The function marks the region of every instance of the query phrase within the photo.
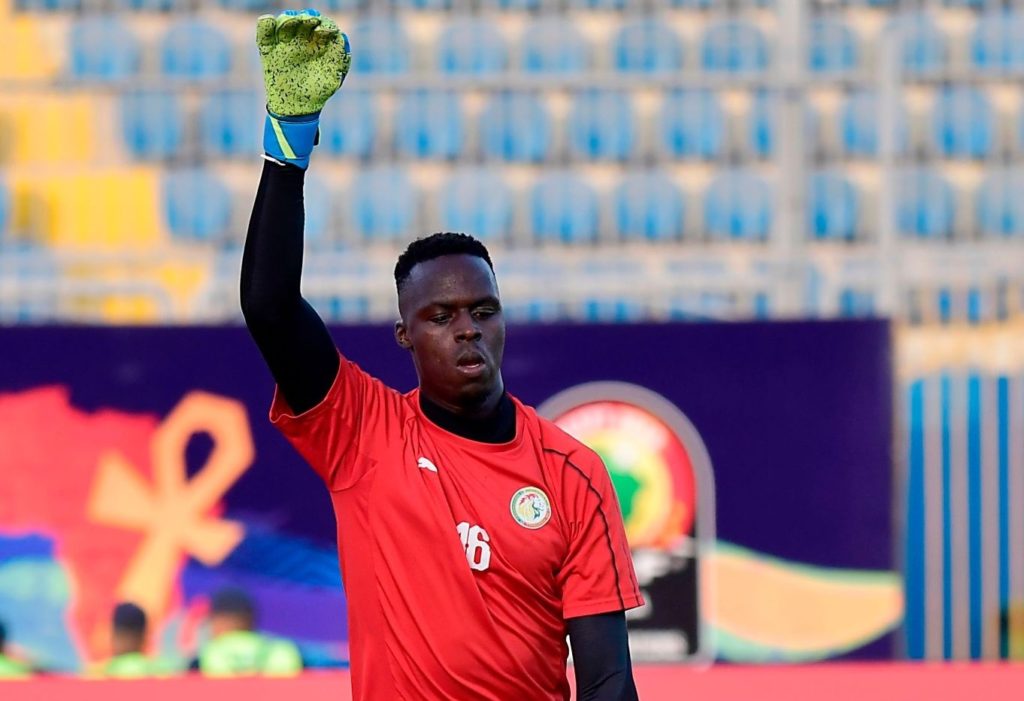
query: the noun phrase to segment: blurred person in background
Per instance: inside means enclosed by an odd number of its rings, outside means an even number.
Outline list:
[[[291,676],[302,672],[303,665],[299,649],[291,641],[270,637],[256,632],[256,608],[247,593],[238,588],[226,588],[215,593],[212,598],[209,621],[211,639],[201,647],[196,666],[204,675],[221,677],[254,675],[275,676]]]
[[[11,657],[7,654],[7,633],[4,624],[0,621],[0,679],[8,679],[25,678],[31,675],[31,668],[26,664],[18,660]]]
[[[148,635],[148,621],[145,611],[136,604],[129,602],[121,602],[114,608],[111,623],[112,637],[111,641],[112,657],[101,665],[95,673],[99,676],[117,678],[141,678],[155,676],[166,676],[172,671],[170,665],[147,655],[146,650]]]
[[[485,245],[465,234],[440,233],[413,242],[398,259],[394,272],[400,319],[395,325],[395,341],[410,354],[420,385],[405,395],[387,387],[340,354],[322,320],[301,295],[304,176],[315,141],[320,110],[342,82],[349,65],[348,40],[330,20],[309,9],[259,17],[256,32],[267,92],[264,166],[245,244],[241,278],[241,303],[247,326],[277,383],[270,418],[330,489],[338,527],[339,558],[348,602],[353,696],[357,701],[392,701],[399,698],[503,701],[515,698],[569,700],[566,661],[571,644],[579,698],[588,701],[635,701],[637,694],[630,661],[625,610],[643,605],[611,477],[598,455],[506,392],[501,373],[506,328],[492,263]]]

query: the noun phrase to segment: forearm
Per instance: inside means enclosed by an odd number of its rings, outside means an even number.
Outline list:
[[[248,328],[286,400],[294,412],[300,413],[318,404],[326,395],[337,373],[338,358],[334,343],[322,321],[300,294],[303,248],[303,193],[304,171],[298,168],[266,162],[256,197],[243,252],[240,295],[243,314]]]
[[[632,673],[628,644],[628,634],[623,611],[571,619],[567,623],[570,642],[573,654],[574,668],[577,685],[577,698],[581,701],[637,701],[638,697]]]

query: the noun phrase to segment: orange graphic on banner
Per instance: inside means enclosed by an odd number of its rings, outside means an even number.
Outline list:
[[[230,486],[248,469],[255,455],[245,408],[241,403],[202,392],[194,392],[187,395],[157,429],[151,441],[153,483],[151,488],[126,458],[117,451],[106,452],[100,458],[98,474],[89,500],[88,515],[99,523],[144,532],[145,536],[116,589],[119,598],[135,602],[159,619],[164,614],[183,556],[188,553],[207,565],[215,565],[224,559],[245,536],[241,524],[219,519],[211,513]],[[185,453],[190,436],[202,432],[209,433],[215,445],[208,461],[192,479],[188,479]]]

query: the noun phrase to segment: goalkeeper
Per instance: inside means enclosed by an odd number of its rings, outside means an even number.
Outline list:
[[[316,139],[320,110],[343,81],[349,66],[349,41],[331,20],[311,10],[259,18],[257,36],[267,91],[264,168],[252,214],[242,262],[241,301],[246,322],[278,385],[270,418],[328,485],[338,525],[339,556],[348,604],[353,695],[356,700],[504,701],[515,698],[569,700],[565,666],[568,636],[574,658],[579,700],[634,701],[637,697],[631,669],[624,611],[642,604],[612,483],[599,457],[506,392],[501,374],[505,327],[490,255],[480,242],[464,234],[438,234],[413,242],[397,261],[395,275],[401,319],[395,325],[396,342],[411,353],[420,387],[404,395],[384,386],[339,354],[324,324],[300,294],[303,241],[303,180]]]

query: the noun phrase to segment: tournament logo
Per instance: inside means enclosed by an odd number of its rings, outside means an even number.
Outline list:
[[[621,506],[627,537],[632,548],[673,549],[692,533],[697,510],[694,465],[684,437],[688,430],[696,433],[678,410],[661,397],[640,387],[618,384],[603,383],[583,393],[577,388],[554,398],[541,408],[557,425],[598,453],[609,471]]]
[[[535,487],[525,487],[518,490],[513,496],[510,503],[511,514],[517,523],[527,529],[539,529],[547,523],[551,516],[551,507],[547,495],[541,490]]]

